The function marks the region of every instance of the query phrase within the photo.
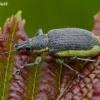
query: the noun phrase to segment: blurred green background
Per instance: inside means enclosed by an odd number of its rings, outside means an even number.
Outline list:
[[[22,10],[22,18],[26,19],[25,30],[27,34],[29,34],[30,37],[33,37],[35,33],[36,33],[39,28],[42,28],[44,33],[47,33],[48,31],[48,30],[56,28],[74,27],[76,27],[83,28],[89,30],[91,30],[93,26],[94,21],[93,19],[93,15],[95,15],[100,9],[100,0],[7,0],[0,0],[0,2],[8,2],[8,6],[0,6],[0,26],[2,27],[6,19],[12,15],[12,14],[16,14],[19,10]]]

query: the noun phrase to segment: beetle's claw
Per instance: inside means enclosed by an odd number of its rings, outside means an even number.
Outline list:
[[[77,75],[79,80],[80,80],[84,77],[82,75],[78,74]]]
[[[17,69],[13,74],[14,77],[15,75],[20,73],[21,69]]]

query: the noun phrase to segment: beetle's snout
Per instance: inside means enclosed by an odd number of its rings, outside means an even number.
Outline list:
[[[31,46],[30,48],[29,42],[25,41],[25,42],[17,44],[14,46],[16,50],[16,52],[22,52],[26,50],[27,51],[31,51]]]
[[[16,44],[15,46],[16,52],[21,52],[25,50],[26,45],[24,44]]]

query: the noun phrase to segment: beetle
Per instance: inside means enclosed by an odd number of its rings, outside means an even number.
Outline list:
[[[16,52],[23,52],[25,50],[36,53],[40,55],[44,52],[48,52],[52,54],[55,58],[57,62],[67,67],[71,70],[75,72],[80,80],[83,76],[79,74],[79,72],[73,69],[62,60],[62,59],[66,58],[70,58],[71,60],[75,59],[79,60],[83,60],[95,62],[99,60],[97,60],[87,59],[96,55],[100,52],[100,42],[93,33],[87,30],[78,28],[62,28],[60,29],[53,29],[49,31],[48,32],[47,34],[43,34],[42,29],[39,29],[35,36],[35,37],[27,39],[27,40],[21,43],[19,43],[15,45],[15,49],[9,52],[1,53],[2,54]],[[24,67],[29,66],[34,66],[39,64],[41,60],[41,56],[39,56],[35,59],[35,63],[25,64],[15,71],[13,75],[18,74]],[[13,42],[13,40],[8,39],[8,40]],[[7,38],[4,39],[7,40]]]

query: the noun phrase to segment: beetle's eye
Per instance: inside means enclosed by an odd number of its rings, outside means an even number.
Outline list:
[[[16,48],[19,46],[17,45],[13,46]]]
[[[21,49],[20,47],[17,51],[19,52]]]
[[[27,48],[25,49],[29,51],[31,49],[29,47],[25,47]]]

